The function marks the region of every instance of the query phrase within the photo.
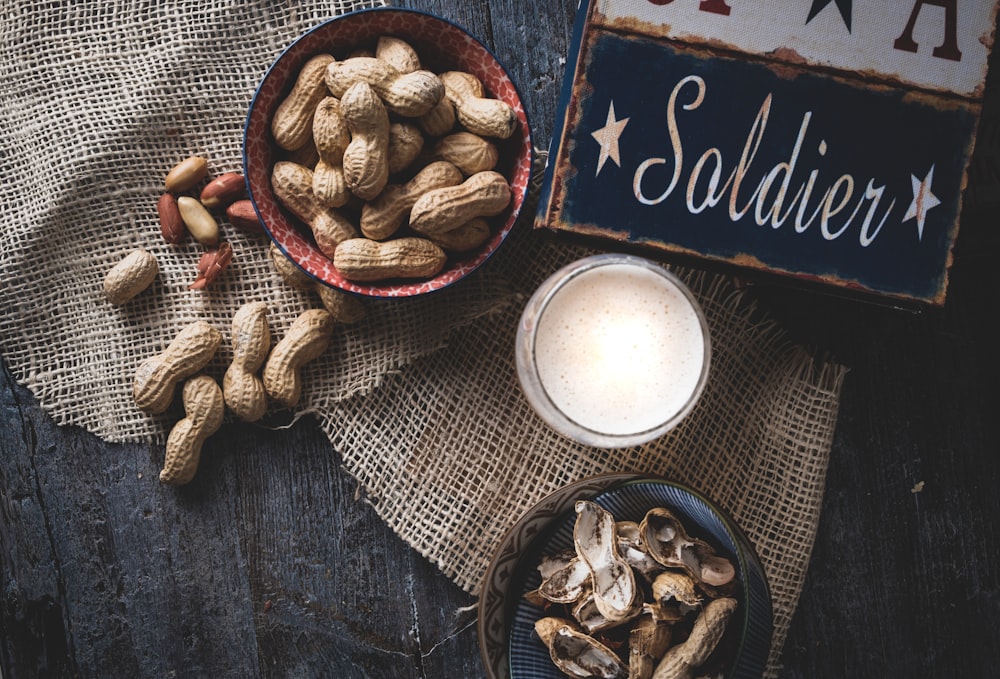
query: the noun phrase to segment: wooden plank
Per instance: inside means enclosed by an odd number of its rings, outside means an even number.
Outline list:
[[[22,412],[22,399],[31,399],[22,389],[16,393],[4,362],[0,361],[0,584],[3,594],[0,602],[0,668],[5,677],[32,676],[50,671],[55,677],[75,672],[67,630],[68,621],[64,613],[61,582],[37,475],[28,451],[34,448],[35,437],[31,421]]]
[[[107,444],[76,428],[55,426],[28,390],[14,382],[4,366],[0,371],[0,671],[3,677],[211,676],[270,677],[307,676],[429,678],[483,676],[470,606],[475,602],[388,530],[342,468],[324,435],[310,419],[281,432],[228,424],[213,440],[196,481],[185,489],[162,488],[156,480],[163,454],[157,446]],[[993,256],[1000,245],[993,203],[964,215],[947,306],[938,312],[913,315],[780,288],[757,287],[758,302],[793,338],[850,365],[811,568],[784,654],[782,679],[991,676],[1000,662],[993,636],[1000,625],[1000,534],[1000,486],[999,360],[992,324],[999,313]],[[400,3],[442,14],[486,37],[519,79],[536,131],[536,145],[545,147],[559,88],[557,62],[575,3],[429,1]]]
[[[536,148],[547,150],[552,133],[552,128],[576,4],[573,0],[561,0],[557,2],[534,3],[521,0],[484,1],[463,3],[452,0],[403,0],[393,5],[431,12],[459,24],[489,47],[506,67],[519,87],[529,119]]]
[[[990,563],[1000,548],[995,516],[1000,516],[1000,501],[994,489],[1000,480],[1000,431],[995,420],[999,400],[994,387],[1000,373],[989,319],[1000,313],[1000,304],[988,292],[995,276],[989,255],[1000,243],[1000,234],[992,225],[992,206],[967,211],[953,273],[953,296],[942,311],[912,314],[774,288],[759,292],[763,309],[806,346],[820,346],[850,366],[828,473],[823,508],[807,579],[783,654],[783,678],[989,676],[1000,657],[992,638],[1000,617],[998,570]]]
[[[56,676],[160,676],[184,670],[202,676],[319,676],[338,666],[338,676],[368,676],[366,668],[392,666],[397,677],[474,676],[481,672],[470,605],[474,602],[388,529],[363,499],[315,423],[306,421],[279,432],[227,424],[206,449],[199,475],[190,485],[174,489],[157,482],[163,451],[157,446],[107,444],[78,429],[56,427],[24,388],[14,385],[5,371],[1,387],[4,420],[0,477],[4,490],[2,576],[5,592],[0,623],[4,677],[35,676],[35,668],[48,668]]]

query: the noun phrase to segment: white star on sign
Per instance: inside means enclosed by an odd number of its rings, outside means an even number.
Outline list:
[[[915,176],[911,175],[911,179],[913,194],[913,199],[902,221],[904,222],[915,218],[917,222],[918,234],[918,240],[922,240],[923,233],[927,211],[941,204],[941,202],[931,191],[933,180],[934,166],[932,165],[927,175],[922,181]]]
[[[610,158],[617,166],[621,166],[620,158],[619,139],[630,118],[616,120],[613,101],[610,104],[605,126],[593,132],[592,136],[600,145],[600,153],[595,176],[599,174],[606,161]]]

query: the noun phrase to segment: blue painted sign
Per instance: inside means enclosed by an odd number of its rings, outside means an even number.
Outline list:
[[[904,2],[895,6],[899,32],[888,23],[871,35],[883,35],[893,55],[874,68],[875,50],[843,54],[842,35],[824,53],[821,34],[805,40],[777,21],[768,34],[745,38],[740,30],[695,36],[696,21],[674,22],[659,14],[670,2],[583,2],[536,225],[813,281],[840,288],[922,302],[943,304],[953,243],[957,235],[965,178],[979,117],[989,31],[957,33],[958,14],[952,32],[938,37],[938,56],[899,49],[927,35]],[[804,0],[801,28],[821,16],[861,32],[850,1]],[[713,21],[730,22],[737,8],[719,0],[674,0],[690,14],[713,14]],[[906,58],[948,62],[938,70],[914,68]],[[685,25],[684,41],[660,34],[673,25]],[[745,53],[753,45],[724,42],[728,38],[753,42],[767,53]],[[977,37],[980,53],[965,45],[965,35]],[[774,46],[777,39],[797,47],[783,51]],[[782,2],[781,16],[788,18],[790,2]],[[981,20],[995,21],[995,5]],[[866,63],[864,72],[844,69]],[[630,6],[643,14],[628,16]]]

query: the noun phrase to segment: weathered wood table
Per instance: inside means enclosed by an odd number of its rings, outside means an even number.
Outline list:
[[[4,366],[0,374],[0,662],[5,679],[32,677],[480,677],[483,673],[476,639],[474,602],[388,529],[365,502],[318,427],[308,420],[274,433],[228,425],[213,440],[201,473],[223,480],[207,494],[196,484],[179,490],[170,507],[143,493],[141,479],[157,475],[163,452],[152,445],[110,445],[77,428],[58,428]],[[999,311],[995,258],[1000,242],[995,216],[1000,206],[987,200],[967,209],[958,244],[949,299],[944,309],[912,313],[779,288],[759,288],[760,305],[801,342],[850,366],[809,576],[783,653],[783,677],[995,677],[1000,663],[1000,535],[1000,373],[995,326]],[[410,0],[399,5],[432,11],[461,24],[493,46],[521,84],[539,147],[549,142],[575,2]],[[977,166],[991,168],[992,136],[983,128]]]

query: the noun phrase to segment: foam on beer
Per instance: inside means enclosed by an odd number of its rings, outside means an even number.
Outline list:
[[[549,299],[538,320],[534,348],[534,359],[539,379],[550,400],[567,417],[587,429],[609,435],[626,435],[651,430],[683,411],[698,388],[705,359],[706,342],[699,317],[686,296],[671,281],[646,268],[624,264],[611,264],[587,270],[570,279]]]

